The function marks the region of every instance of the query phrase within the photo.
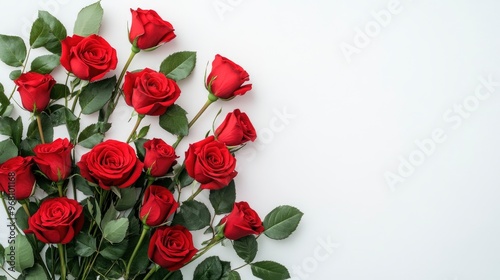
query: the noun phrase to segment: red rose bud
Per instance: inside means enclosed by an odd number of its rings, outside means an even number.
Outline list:
[[[148,256],[153,262],[170,271],[174,271],[179,269],[189,262],[198,251],[194,246],[192,236],[189,230],[179,225],[173,226],[166,226],[156,229],[150,240],[148,251]]]
[[[83,37],[76,35],[66,38],[61,41],[62,47],[62,51],[60,61],[61,65],[68,71],[83,80],[94,81],[101,79],[110,71],[115,69],[118,61],[116,51],[105,39],[97,35],[94,34],[87,37]]]
[[[123,86],[123,91],[126,103],[130,106],[132,106],[138,114],[156,116],[164,114],[169,106],[170,106],[179,98],[181,91],[177,84],[174,80],[168,78],[163,74],[148,68],[146,68],[139,72],[127,72]]]
[[[66,138],[62,139],[58,138],[51,143],[43,144],[39,144],[32,150],[35,154],[34,160],[41,172],[47,176],[51,181],[56,182],[66,180],[71,173],[71,167],[72,163],[71,156],[71,152],[74,146]]]
[[[235,97],[237,95],[243,95],[252,88],[251,84],[242,85],[247,81],[249,81],[249,74],[240,66],[228,59],[217,54],[212,64],[212,69],[210,74],[208,75],[206,83],[206,88],[214,95],[219,98],[228,99]]]
[[[172,24],[164,20],[158,15],[156,11],[150,10],[143,10],[139,8],[136,10],[131,9],[132,17],[132,22],[129,35],[129,40],[136,47],[143,50],[153,48],[170,41],[176,37]]]
[[[24,230],[26,234],[33,233],[37,239],[44,243],[55,244],[66,244],[73,240],[73,239],[82,229],[84,222],[83,207],[75,200],[63,197],[45,199],[41,204],[39,209],[28,220],[28,229]]]
[[[175,149],[171,146],[166,143],[161,139],[156,138],[146,141],[143,145],[145,149],[144,168],[147,171],[149,171],[149,175],[156,177],[161,177],[166,175],[171,167],[178,157],[175,153]]]
[[[240,109],[235,109],[232,113],[228,113],[225,119],[220,126],[216,129],[215,134],[217,141],[221,142],[229,146],[237,146],[245,143],[249,141],[254,141],[257,137],[255,129],[248,116],[244,113],[240,112]]]
[[[134,184],[140,176],[143,168],[143,163],[137,157],[133,148],[126,143],[114,140],[107,140],[96,145],[87,153],[83,155],[77,165],[80,169],[81,176],[90,182],[98,185],[105,190],[110,190],[112,186],[119,188],[125,188]]]
[[[231,240],[236,240],[249,235],[262,233],[264,229],[261,219],[255,211],[251,209],[247,202],[242,201],[235,203],[232,212],[221,220],[221,224],[225,224],[224,229],[224,233],[225,237]]]
[[[214,190],[221,189],[228,185],[237,174],[235,170],[236,160],[224,144],[215,140],[214,136],[210,136],[196,143],[190,145],[186,152],[185,167],[188,174],[190,176],[200,183],[200,188]]]
[[[175,201],[173,194],[165,187],[154,185],[150,185],[146,190],[144,194],[142,207],[141,207],[139,215],[140,218],[143,223],[150,227],[156,227],[166,223],[169,217],[174,214],[179,205],[177,201]]]
[[[36,112],[38,113],[45,110],[50,100],[50,93],[53,87],[56,83],[53,77],[49,74],[42,74],[34,72],[28,72],[20,75],[14,82],[18,87],[18,91],[20,94],[22,106],[27,110],[31,112]]]
[[[0,165],[0,183],[1,191],[10,196],[12,196],[17,200],[23,200],[29,198],[33,194],[35,187],[35,177],[32,171],[33,161],[33,157],[25,157],[17,156],[6,161]]]

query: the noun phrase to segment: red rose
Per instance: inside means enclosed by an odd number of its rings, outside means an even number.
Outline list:
[[[220,126],[216,129],[215,134],[217,141],[224,143],[229,146],[235,146],[243,144],[249,141],[254,141],[257,137],[255,129],[253,125],[248,117],[245,113],[241,113],[239,109],[235,109],[232,113],[228,113],[225,119]]]
[[[194,144],[190,144],[189,148],[186,152],[185,167],[188,174],[202,185],[199,186],[203,189],[208,189],[215,190],[220,189],[228,185],[237,174],[235,170],[236,160],[224,144],[215,140],[213,136],[210,136]]]
[[[155,263],[170,271],[174,271],[180,269],[185,264],[191,260],[198,250],[194,247],[193,242],[192,235],[189,230],[179,225],[167,226],[158,228],[152,236],[149,244],[148,253],[149,258]]]
[[[17,156],[6,161],[0,165],[0,183],[1,191],[10,196],[14,196],[16,200],[23,200],[29,198],[33,194],[35,187],[35,178],[32,171],[33,161],[33,157],[25,157]]]
[[[51,143],[37,145],[33,150],[35,154],[34,160],[37,165],[43,174],[45,174],[51,181],[56,182],[65,180],[70,175],[72,162],[71,157],[71,153],[73,146],[67,138],[62,139],[58,138]]]
[[[235,203],[232,212],[221,220],[221,224],[225,223],[224,232],[225,237],[231,240],[236,240],[249,235],[262,233],[264,229],[261,219],[255,211],[251,209],[247,202],[242,201]]]
[[[149,49],[170,41],[176,37],[173,26],[169,22],[165,21],[153,10],[143,10],[139,8],[136,10],[131,9],[132,17],[132,22],[129,37],[130,42],[133,43],[137,39],[135,46],[141,49]]]
[[[139,215],[140,219],[147,225],[151,227],[159,226],[167,222],[167,219],[173,214],[174,214],[179,205],[177,201],[175,201],[173,194],[165,187],[154,185],[150,185],[146,190],[144,194],[142,207],[141,207]]]
[[[112,186],[119,188],[125,188],[133,185],[140,176],[142,172],[143,164],[137,157],[133,148],[126,143],[114,140],[107,140],[98,144],[90,151],[82,156],[77,165],[80,169],[81,176],[90,182],[98,184],[102,188],[109,191]]]
[[[87,37],[83,37],[76,35],[68,37],[61,41],[62,47],[62,51],[60,61],[62,66],[68,71],[83,80],[95,81],[101,79],[110,71],[115,69],[117,64],[117,57],[116,50],[103,38],[94,34]]]
[[[18,91],[20,94],[22,104],[25,109],[31,112],[36,112],[38,113],[44,110],[47,106],[50,100],[50,93],[53,87],[56,83],[53,77],[49,74],[42,74],[34,72],[28,72],[20,75],[14,82],[18,87]]]
[[[83,207],[75,200],[64,197],[48,198],[42,202],[39,209],[28,220],[28,228],[24,233],[34,233],[37,239],[44,243],[61,244],[68,244],[79,233],[83,226],[84,222]]]
[[[249,74],[240,66],[228,59],[217,54],[212,64],[212,69],[210,74],[208,75],[206,83],[206,88],[213,94],[219,98],[226,99],[230,99],[237,95],[243,95],[252,88],[251,84],[242,85],[247,81],[249,81]]]
[[[166,175],[172,165],[178,157],[175,153],[175,149],[171,146],[166,143],[161,139],[157,138],[152,138],[154,139],[149,140],[144,143],[144,147],[146,151],[144,161],[144,169],[149,170],[149,174],[154,177],[161,177]]]
[[[139,72],[127,72],[123,86],[123,91],[126,103],[134,108],[139,114],[156,116],[164,114],[169,106],[170,106],[179,98],[181,91],[177,84],[174,80],[168,78],[163,74],[148,68],[146,68]]]

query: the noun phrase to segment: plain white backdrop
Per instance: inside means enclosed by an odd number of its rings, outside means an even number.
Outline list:
[[[473,279],[492,280],[500,278],[500,223],[500,148],[500,31],[499,3],[493,0],[473,1],[360,0],[347,1],[179,0],[117,1],[103,0],[104,18],[101,34],[118,50],[120,70],[129,54],[130,46],[127,37],[131,8],[153,9],[176,27],[177,38],[153,53],[139,53],[130,69],[155,68],[170,53],[186,50],[197,51],[198,63],[193,75],[180,83],[182,93],[179,103],[193,116],[206,100],[203,79],[205,67],[218,52],[242,65],[249,73],[254,89],[244,96],[225,103],[219,102],[209,110],[177,150],[183,151],[189,142],[199,141],[210,127],[213,118],[221,107],[223,115],[237,107],[249,114],[260,137],[238,154],[237,200],[246,200],[263,216],[277,205],[288,204],[300,208],[305,214],[297,231],[288,239],[277,242],[262,238],[257,259],[278,261],[288,267],[294,279],[385,280],[460,280]],[[37,1],[4,1],[0,14],[0,34],[27,36],[38,9],[47,10],[60,19],[70,33],[78,10],[95,1],[41,0]],[[108,136],[125,140],[133,124],[129,121],[131,109],[122,105],[113,117],[114,125]],[[156,118],[145,118],[144,124],[151,123],[153,128],[148,137],[163,137],[172,143],[174,138],[158,129]],[[213,252],[237,265],[242,264],[228,245]],[[9,68],[3,65],[0,69],[0,80],[9,93],[13,86],[8,78]],[[253,279],[249,269],[241,270],[242,279]],[[186,268],[185,279],[191,279],[194,266]],[[0,223],[8,223],[2,211]],[[7,234],[2,229],[2,244]]]

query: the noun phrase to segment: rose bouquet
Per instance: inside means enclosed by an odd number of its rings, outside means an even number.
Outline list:
[[[18,36],[0,35],[0,60],[11,67],[12,92],[8,97],[0,85],[0,134],[5,137],[0,143],[0,187],[3,205],[10,220],[8,237],[0,248],[0,265],[6,276],[21,279],[120,279],[183,279],[182,268],[196,261],[194,272],[188,279],[241,279],[238,269],[249,266],[253,275],[261,279],[288,279],[290,274],[282,264],[268,260],[255,261],[260,236],[278,240],[286,238],[297,228],[303,214],[298,209],[287,205],[278,206],[263,218],[245,201],[236,201],[236,154],[247,142],[256,140],[256,131],[247,114],[236,108],[221,121],[214,117],[214,126],[203,139],[195,139],[184,153],[175,150],[211,103],[228,101],[251,90],[249,75],[240,65],[223,56],[217,54],[206,72],[204,84],[208,95],[206,103],[189,122],[185,110],[175,102],[181,97],[182,81],[190,75],[196,65],[196,53],[188,51],[174,53],[166,57],[158,67],[129,70],[130,63],[140,52],[153,51],[176,37],[174,27],[153,10],[131,9],[131,23],[128,34],[131,45],[131,53],[122,70],[114,76],[118,61],[117,51],[98,33],[104,12],[98,1],[82,9],[77,15],[72,36],[68,35],[65,26],[49,12],[40,11],[32,26],[28,43]],[[135,125],[118,127],[131,131],[127,139],[109,139],[106,134],[112,126],[110,118],[122,99],[134,109]],[[210,249],[220,244],[230,244],[238,257],[238,268],[216,256],[206,256]],[[140,126],[144,119],[158,121],[161,128],[177,138],[170,146],[160,135],[150,135],[150,125]],[[57,82],[54,70],[63,68],[65,75]],[[47,53],[34,58],[29,56],[35,48]],[[204,191],[209,195],[206,201],[196,196]],[[197,190],[188,195],[185,190],[188,185]],[[17,107],[12,104],[17,93],[20,99]],[[76,156],[75,149],[84,150],[81,156]],[[86,125],[84,119],[93,121]]]

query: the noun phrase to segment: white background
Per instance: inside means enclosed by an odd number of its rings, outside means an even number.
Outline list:
[[[500,278],[499,204],[500,130],[500,85],[493,82],[487,91],[480,79],[500,82],[499,2],[493,0],[473,1],[350,0],[334,1],[193,0],[159,1],[115,1],[103,0],[105,13],[101,33],[118,51],[120,70],[129,53],[127,30],[130,20],[129,8],[154,9],[176,28],[177,38],[153,53],[139,53],[130,69],[158,68],[161,61],[172,52],[187,50],[197,51],[198,63],[192,76],[180,83],[182,93],[179,103],[193,116],[206,99],[203,81],[205,66],[218,52],[242,65],[249,73],[254,87],[252,91],[227,103],[219,102],[210,108],[178,150],[203,137],[217,111],[222,107],[224,115],[238,106],[250,116],[261,137],[238,154],[237,200],[245,200],[263,216],[277,205],[286,204],[298,206],[305,214],[298,230],[288,239],[277,242],[262,237],[257,260],[271,259],[287,266],[294,279],[385,280],[455,280],[476,279],[487,280]],[[11,1],[2,3],[0,33],[26,36],[38,9],[48,10],[64,23],[70,34],[77,12],[92,1],[44,0],[40,1]],[[113,119],[115,126],[108,136],[124,140],[131,129],[130,108],[120,107]],[[233,268],[242,263],[228,245],[214,252],[233,262]],[[150,123],[155,127],[148,137],[163,137],[173,144],[173,138],[157,128],[156,118],[145,118],[144,124]],[[13,88],[7,74],[12,70],[3,65],[0,78],[8,93]],[[400,178],[392,188],[386,179],[389,173]],[[248,267],[241,270],[243,279],[253,279]],[[191,279],[194,265],[186,268],[185,279]],[[436,143],[428,144],[433,133],[440,133]],[[417,143],[428,143],[421,149]],[[345,54],[347,48],[354,53]]]

